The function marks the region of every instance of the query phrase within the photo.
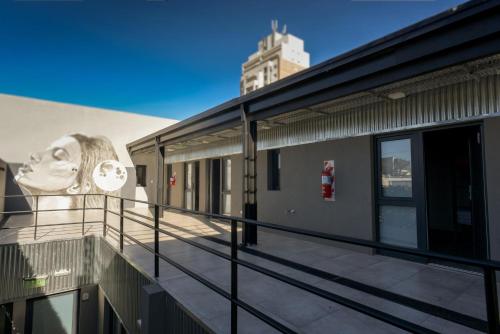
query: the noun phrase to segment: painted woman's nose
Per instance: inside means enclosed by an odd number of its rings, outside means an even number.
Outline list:
[[[30,156],[30,158],[31,162],[38,163],[41,161],[41,157],[39,153],[32,153]]]

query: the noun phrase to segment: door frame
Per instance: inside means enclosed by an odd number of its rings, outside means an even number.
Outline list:
[[[428,236],[429,236],[427,209],[427,188],[425,170],[425,161],[424,142],[423,137],[425,133],[456,128],[477,127],[480,135],[480,146],[481,158],[480,165],[481,183],[478,187],[483,201],[482,210],[483,216],[482,218],[483,224],[480,228],[479,240],[484,241],[479,245],[484,245],[480,251],[482,258],[489,258],[489,253],[488,220],[485,163],[484,126],[483,121],[474,121],[472,122],[457,123],[438,126],[429,126],[416,129],[391,132],[373,136],[374,178],[374,187],[373,191],[374,205],[374,234],[376,242],[380,240],[380,205],[412,206],[408,204],[413,204],[416,209],[417,233],[417,249],[429,250]],[[389,198],[382,196],[381,177],[381,142],[392,140],[404,139],[411,138],[412,176],[412,199],[400,198]],[[379,252],[392,256],[403,258],[408,258],[408,256],[392,252]],[[411,256],[409,259],[428,262],[426,259],[418,258]],[[414,182],[417,180],[421,180],[421,182]]]
[[[222,167],[222,163],[221,158],[215,158],[209,160],[209,185],[208,183],[209,189],[209,203],[208,207],[211,213],[214,213],[220,214],[221,210],[222,193],[221,191]],[[217,198],[218,202],[218,209],[215,213],[214,207],[214,182],[217,181],[218,185],[218,194]],[[217,161],[219,170],[217,180],[214,180],[214,162]]]
[[[225,161],[230,160],[232,164],[233,160],[231,156],[226,156],[224,157],[210,159],[209,168],[209,199],[210,197],[209,205],[209,209],[213,214],[213,181],[214,183],[213,176],[213,162],[218,160],[219,166],[218,186],[219,188],[218,200],[219,206],[219,214],[223,215],[231,214],[229,213],[224,213],[225,195],[230,195],[232,196],[231,192],[231,188],[227,191],[224,186],[225,184],[226,173],[225,168]],[[231,176],[232,174],[232,165],[231,166]]]

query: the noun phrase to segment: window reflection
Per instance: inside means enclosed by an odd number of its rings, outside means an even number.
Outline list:
[[[379,210],[380,217],[379,218],[379,230],[380,234],[379,239],[381,242],[393,245],[413,248],[417,248],[417,231],[416,208],[412,207],[402,207],[398,206],[382,205]]]
[[[399,140],[385,141],[381,142],[381,159],[382,178],[381,182],[382,186],[382,194],[386,197],[412,197],[412,179],[411,156],[411,143],[410,139],[403,139]]]

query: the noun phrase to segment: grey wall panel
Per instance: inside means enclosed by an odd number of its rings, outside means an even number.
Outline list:
[[[98,333],[98,286],[96,285],[82,287],[80,290],[79,313],[79,327],[78,332],[83,334],[88,333]]]
[[[176,176],[176,185],[171,187],[171,205],[173,206],[182,207],[184,202],[183,193],[184,195],[184,162],[174,163],[172,169]]]
[[[215,333],[202,323],[203,322],[197,320],[191,315],[189,311],[180,304],[171,296],[167,294],[166,302],[167,304],[167,329],[166,333],[173,334],[179,334],[183,333],[188,334],[202,334]]]
[[[199,190],[199,210],[202,211],[209,211],[209,207],[207,206],[208,202],[209,193],[208,174],[208,160],[203,158],[200,162],[200,166],[199,175],[200,179]]]
[[[104,239],[100,239],[100,273],[99,284],[109,301],[117,313],[129,333],[141,333],[137,321],[140,317],[139,306],[141,287],[153,283],[150,279],[143,275],[127,262],[123,257],[116,253],[115,249],[108,244]]]
[[[334,141],[283,148],[281,150],[281,187],[279,191],[267,191],[267,157],[266,152],[258,152],[258,219],[265,221],[322,232],[337,234],[371,240],[373,236],[372,201],[372,181],[371,140],[369,136],[365,136]],[[336,176],[336,188],[337,194],[335,202],[325,202],[321,196],[321,173],[324,160],[335,160]]]
[[[232,175],[231,180],[231,214],[234,216],[242,217],[242,190],[243,186],[242,182],[243,168],[243,162],[242,155],[232,155],[231,158],[231,165],[232,163],[231,171]],[[262,176],[258,173],[258,179]]]
[[[486,173],[487,203],[488,210],[489,242],[490,257],[494,260],[500,260],[500,172],[500,118],[495,118],[493,119],[489,119],[484,122],[484,137],[485,157],[484,157]]]

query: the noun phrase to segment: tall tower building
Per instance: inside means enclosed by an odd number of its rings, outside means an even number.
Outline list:
[[[240,84],[240,93],[243,95],[307,68],[310,66],[309,53],[304,51],[304,41],[296,36],[287,33],[285,24],[281,32],[278,32],[278,20],[272,20],[272,33],[258,42],[258,51],[249,56],[248,60],[242,65],[242,74]]]

